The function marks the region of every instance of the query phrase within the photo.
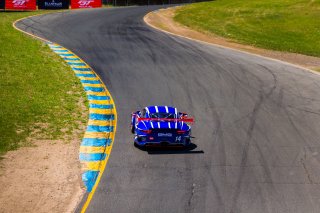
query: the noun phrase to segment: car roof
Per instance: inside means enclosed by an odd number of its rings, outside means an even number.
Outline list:
[[[177,109],[175,107],[167,106],[149,106],[145,108],[148,114],[149,113],[172,113],[177,114]]]

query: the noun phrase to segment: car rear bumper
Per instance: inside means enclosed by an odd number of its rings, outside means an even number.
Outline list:
[[[137,138],[134,141],[135,144],[142,147],[143,146],[186,146],[190,145],[190,139],[186,137],[183,141],[179,142],[162,141],[142,141]]]

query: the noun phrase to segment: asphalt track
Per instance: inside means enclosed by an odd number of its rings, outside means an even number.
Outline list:
[[[35,17],[19,22],[18,27],[58,43],[73,51],[91,65],[102,78],[115,100],[118,113],[118,122],[116,138],[111,156],[98,188],[94,195],[87,212],[226,212],[231,213],[282,212],[320,212],[320,94],[320,76],[289,65],[226,49],[207,45],[164,34],[148,27],[142,20],[146,13],[159,7],[132,7],[128,8],[102,9],[66,12]],[[196,120],[193,131],[195,150],[156,150],[142,151],[132,145],[133,137],[129,131],[130,113],[147,105],[172,105],[194,116]]]

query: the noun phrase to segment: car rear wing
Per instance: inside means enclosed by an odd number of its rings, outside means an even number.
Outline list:
[[[195,122],[194,119],[195,118],[183,118],[177,119],[179,118],[174,119],[170,118],[143,118],[139,117],[138,116],[137,121],[161,121],[176,122],[184,122],[192,124]]]

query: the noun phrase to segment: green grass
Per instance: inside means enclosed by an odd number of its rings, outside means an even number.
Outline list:
[[[320,0],[222,0],[216,0],[216,1],[192,4],[178,9],[174,19],[179,22],[187,26],[197,30],[218,35],[238,41],[238,42],[268,49],[298,53],[320,57]]]
[[[48,46],[37,40],[31,38],[16,30],[12,27],[12,23],[17,19],[28,16],[45,12],[0,12],[0,101],[0,154],[26,144],[26,139],[32,132],[37,133],[32,136],[38,139],[55,139],[64,138],[81,125],[86,122],[86,116],[83,116],[79,104],[79,99],[86,100],[82,87],[80,83],[69,66],[57,55],[50,50]]]

